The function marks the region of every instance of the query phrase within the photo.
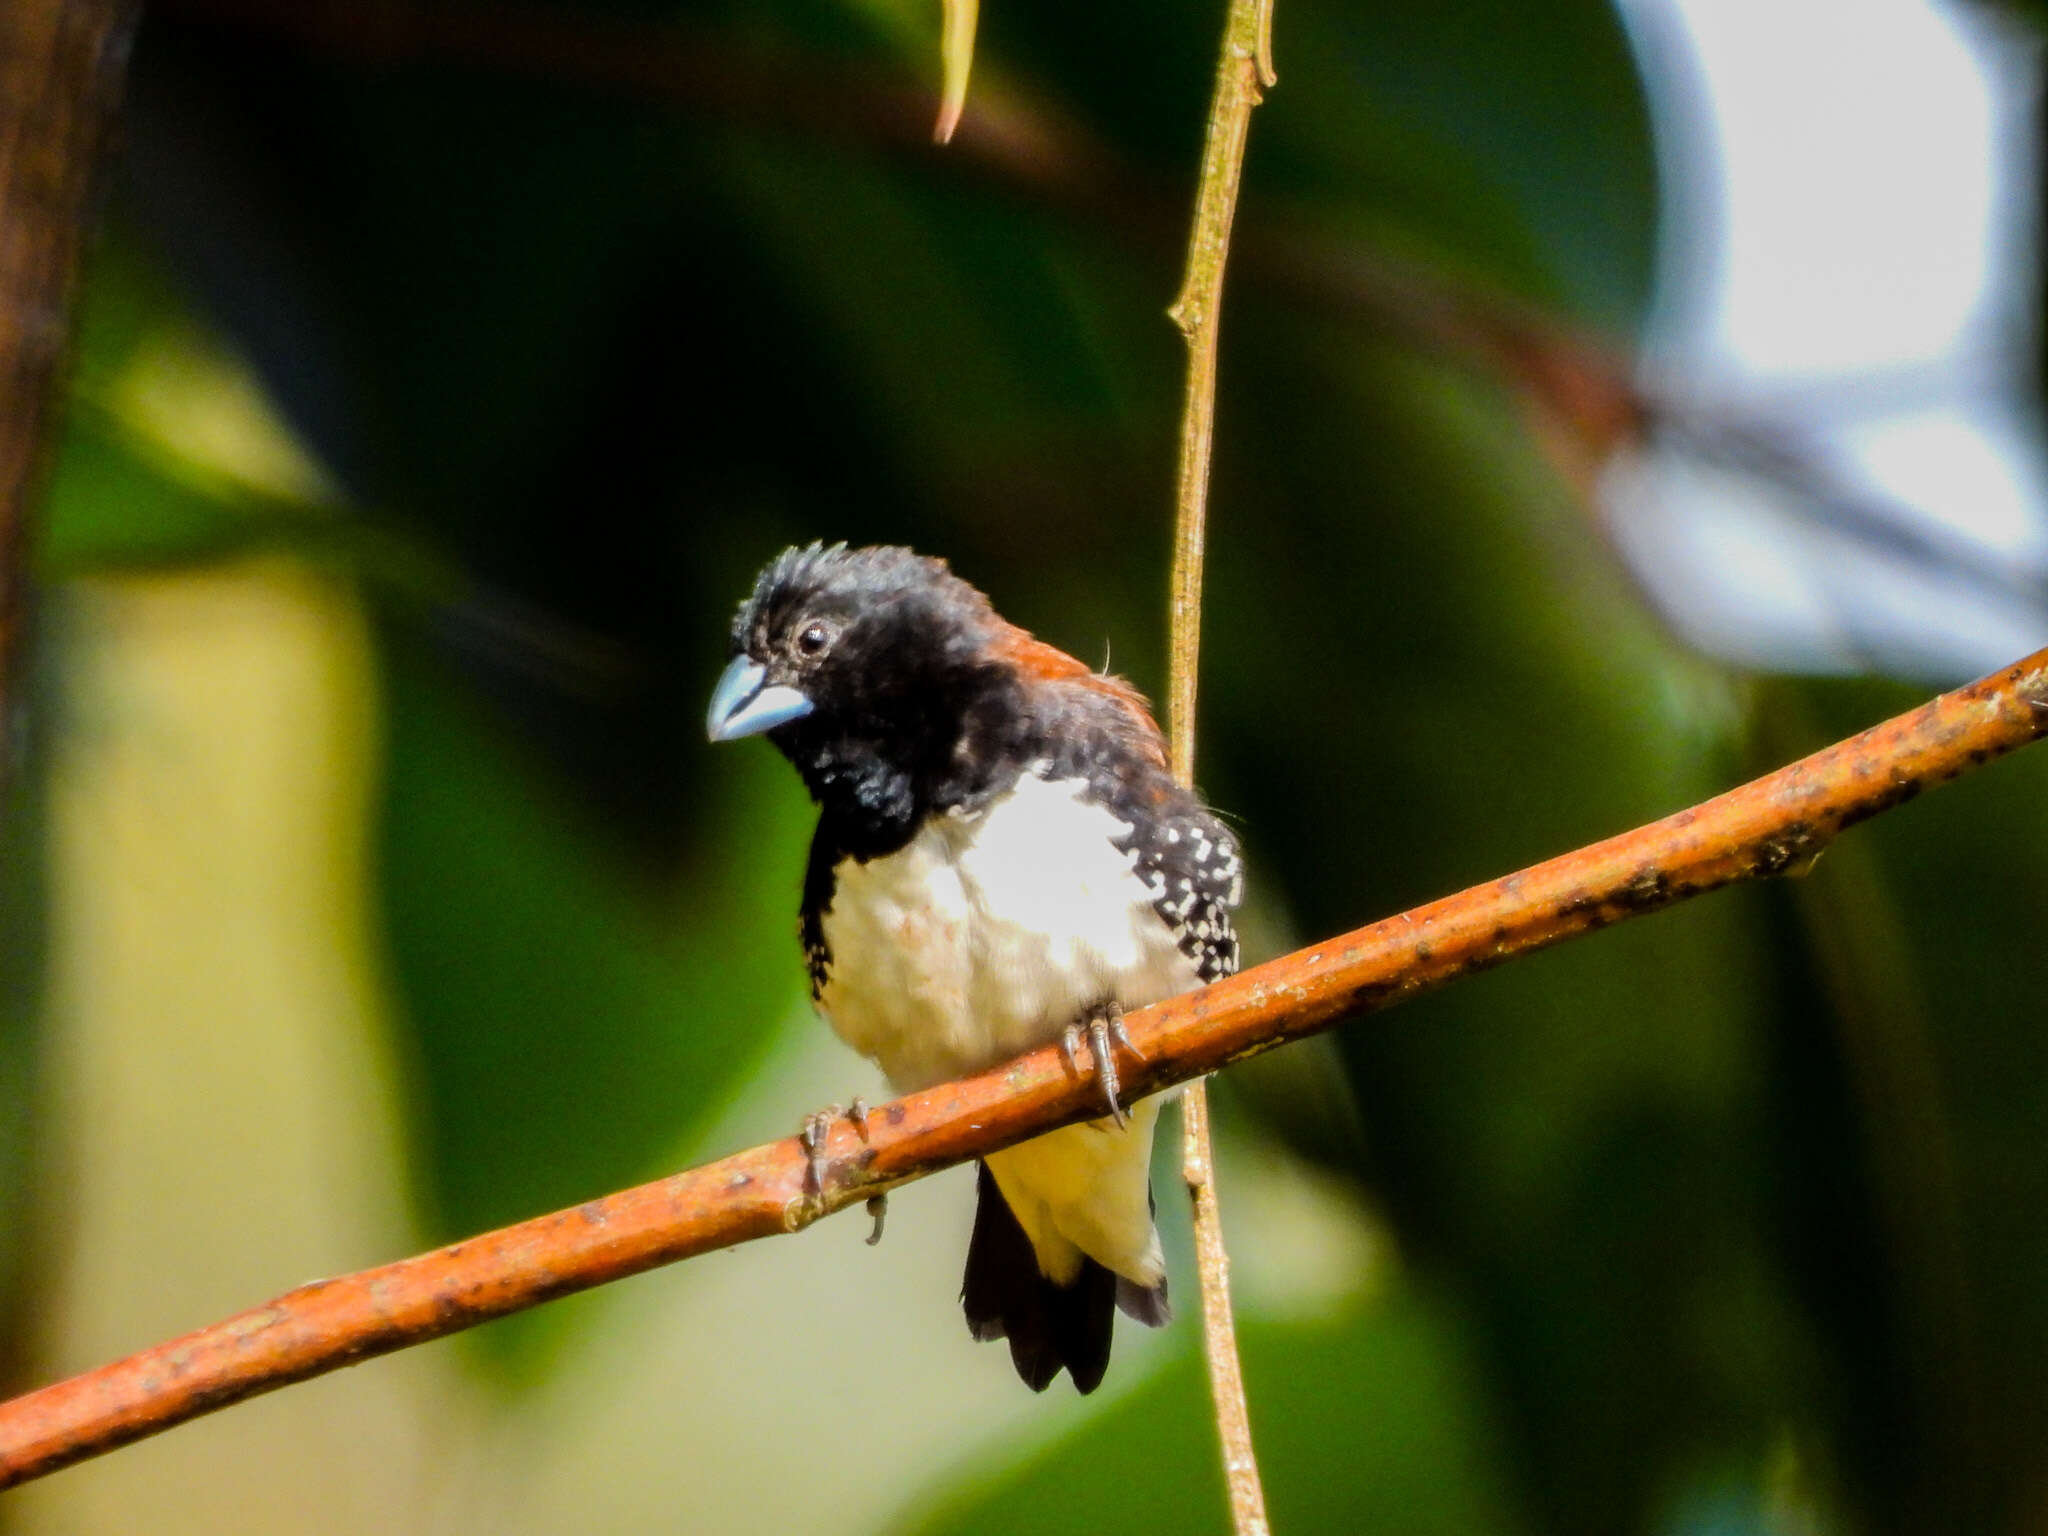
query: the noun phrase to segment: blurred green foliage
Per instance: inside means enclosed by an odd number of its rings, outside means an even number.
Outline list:
[[[1263,1366],[1264,1382],[1251,1408],[1274,1529],[1512,1533],[1521,1527],[1506,1496],[1469,1363],[1461,1356],[1458,1322],[1413,1297],[1402,1297],[1363,1315],[1333,1317],[1326,1322],[1254,1325],[1243,1334],[1242,1348]],[[1135,1532],[1229,1532],[1230,1524],[1203,1364],[1196,1352],[1183,1351],[1174,1365],[1088,1422],[1081,1444],[1061,1444],[998,1472],[972,1491],[955,1494],[916,1529],[987,1536],[1090,1528]],[[1332,1466],[1332,1444],[1342,1437],[1341,1472]],[[1141,1475],[1152,1466],[1178,1469],[1170,1476]]]
[[[40,556],[53,580],[285,547],[355,575],[377,618],[382,773],[372,846],[420,1236],[441,1240],[648,1176],[708,1132],[800,1011],[792,916],[809,812],[769,752],[708,753],[697,728],[730,611],[758,564],[791,539],[900,540],[948,557],[1018,621],[1157,690],[1180,354],[1162,314],[1179,272],[1157,222],[1190,192],[1220,12],[1145,0],[985,5],[975,103],[1065,123],[1015,162],[919,145],[929,42],[893,8],[561,4],[543,12],[404,6],[360,36],[346,11],[160,7],[139,40],[124,176],[86,301],[76,396]],[[1387,1295],[1314,1322],[1248,1319],[1247,1370],[1279,1530],[1997,1530],[2041,1510],[2048,1310],[2042,1023],[2045,761],[2021,760],[1859,834],[1795,888],[1716,898],[1513,965],[1344,1032],[1334,1052],[1363,1134],[1271,1093],[1226,1098],[1233,1134],[1277,1139],[1357,1184],[1393,1223],[1406,1263]],[[1258,932],[1320,936],[1665,812],[1889,711],[1903,692],[1730,677],[1662,634],[1528,429],[1514,380],[1490,379],[1243,267],[1226,311],[1203,699],[1203,782],[1253,851]],[[1285,3],[1277,89],[1255,123],[1244,228],[1335,240],[1368,289],[1386,257],[1626,343],[1650,302],[1657,232],[1656,144],[1627,38],[1604,0]],[[1223,1528],[1193,1328],[1184,1321],[1164,1366],[1005,1462],[967,1435],[917,1514],[929,1530]],[[320,469],[251,474],[264,451],[196,445],[142,388],[166,338],[260,388]],[[546,1321],[493,1335],[508,1397],[541,1385],[578,1336]],[[38,1059],[28,1009],[9,1007],[0,1093]],[[1133,201],[1063,196],[1106,170]],[[28,1180],[14,1139],[0,1146],[12,1201]],[[542,17],[558,47],[501,52]]]

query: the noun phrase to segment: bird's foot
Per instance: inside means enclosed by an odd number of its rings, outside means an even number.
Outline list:
[[[826,1149],[832,1124],[843,1117],[852,1124],[864,1143],[870,1141],[869,1110],[863,1098],[855,1097],[846,1109],[835,1103],[804,1117],[797,1139],[808,1158],[806,1178],[807,1192],[814,1195],[822,1193],[823,1177],[827,1162]]]
[[[1120,1006],[1111,1000],[1092,1012],[1084,1023],[1070,1025],[1063,1031],[1060,1046],[1065,1064],[1076,1076],[1080,1075],[1078,1056],[1081,1040],[1086,1037],[1097,1080],[1109,1115],[1120,1129],[1128,1124],[1128,1117],[1120,1098],[1120,1084],[1115,1052],[1120,1049],[1142,1063],[1146,1058],[1131,1041],[1125,1026]]]
[[[822,1199],[824,1178],[828,1161],[826,1150],[832,1125],[842,1117],[850,1122],[864,1143],[870,1141],[869,1110],[863,1098],[856,1096],[844,1110],[837,1103],[806,1116],[797,1138],[807,1158],[805,1193],[811,1198]],[[888,1198],[883,1194],[871,1197],[865,1205],[875,1224],[867,1242],[871,1247],[881,1240]]]

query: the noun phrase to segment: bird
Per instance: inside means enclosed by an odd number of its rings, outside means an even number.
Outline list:
[[[1148,1170],[1159,1099],[1120,1103],[1117,1054],[1135,1055],[1121,1015],[1235,972],[1244,869],[1237,837],[1169,771],[1163,738],[1141,693],[1001,618],[983,593],[938,560],[902,547],[811,544],[786,550],[763,569],[732,623],[729,661],[710,699],[706,732],[715,743],[763,734],[794,766],[820,811],[802,881],[799,927],[813,1004],[841,1039],[877,1064],[898,1093],[978,1073],[1033,1048],[1058,1043],[1074,1072],[1085,1040],[1105,1113],[982,1158],[961,1296],[974,1339],[1007,1339],[1018,1376],[1041,1393],[1064,1370],[1079,1393],[1093,1392],[1108,1367],[1115,1312],[1156,1328],[1172,1316]]]

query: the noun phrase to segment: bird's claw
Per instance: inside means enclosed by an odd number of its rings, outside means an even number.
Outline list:
[[[877,1245],[882,1239],[888,1204],[888,1195],[884,1193],[870,1197],[866,1203],[866,1209],[873,1222],[871,1233],[866,1240],[866,1244],[871,1247]]]
[[[1120,1129],[1128,1126],[1128,1116],[1120,1100],[1120,1084],[1114,1051],[1120,1048],[1142,1063],[1147,1058],[1132,1043],[1125,1027],[1120,1009],[1113,1003],[1089,1017],[1085,1025],[1070,1025],[1062,1032],[1060,1047],[1066,1066],[1076,1077],[1080,1075],[1078,1056],[1080,1043],[1085,1033],[1096,1076],[1109,1116]]]
[[[1142,1064],[1150,1059],[1136,1046],[1129,1035],[1120,1008],[1109,1013],[1106,1023],[1108,1041]]]

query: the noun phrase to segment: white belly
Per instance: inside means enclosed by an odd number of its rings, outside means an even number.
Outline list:
[[[1112,846],[1130,827],[1103,808],[1082,802],[1082,780],[1048,781],[1029,776],[978,813],[939,816],[898,853],[862,864],[843,860],[822,926],[832,960],[819,1005],[838,1035],[879,1064],[895,1086],[907,1091],[980,1070],[1052,1039],[1105,999],[1133,1009],[1197,986],[1196,972],[1151,906],[1151,894],[1133,872],[1131,857]]]

